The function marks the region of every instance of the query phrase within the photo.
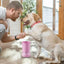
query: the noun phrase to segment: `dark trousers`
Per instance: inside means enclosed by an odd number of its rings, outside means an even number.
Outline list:
[[[0,41],[5,33],[5,26],[2,24],[0,24]]]

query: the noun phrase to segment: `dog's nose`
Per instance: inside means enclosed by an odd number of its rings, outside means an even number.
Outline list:
[[[30,20],[28,20],[27,19],[26,24],[29,24],[30,22]]]
[[[26,20],[24,23],[24,25],[28,25],[30,22],[30,20]]]
[[[30,22],[30,20],[25,21],[28,22]]]

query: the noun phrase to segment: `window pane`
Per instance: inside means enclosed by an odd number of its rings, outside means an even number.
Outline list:
[[[53,0],[43,0],[43,7],[42,5],[43,9],[43,23],[47,25],[50,29],[52,29],[53,17]]]
[[[43,0],[43,6],[44,6],[48,7],[53,8],[53,0]]]
[[[43,0],[43,5],[42,6],[43,12],[42,10],[43,14],[42,13],[43,16],[42,17],[43,23],[47,25],[49,28],[53,30],[53,1],[55,0]],[[57,34],[58,33],[58,29],[59,17],[59,0],[56,0],[55,3],[55,31],[53,31]]]
[[[55,33],[58,34],[59,24],[58,26],[59,22],[59,0],[56,0],[56,6],[55,17]]]

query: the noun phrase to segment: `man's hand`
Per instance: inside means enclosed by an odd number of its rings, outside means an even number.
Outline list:
[[[9,33],[5,33],[2,39],[0,40],[5,43],[6,42],[10,42],[15,40],[15,38],[15,36],[10,36],[6,35]],[[16,36],[16,38],[19,39],[24,38],[25,37],[25,33],[20,33],[20,34]]]
[[[24,38],[26,34],[25,33],[21,33],[15,37],[18,39]]]

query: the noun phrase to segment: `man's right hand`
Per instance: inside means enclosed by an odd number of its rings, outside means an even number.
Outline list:
[[[0,20],[0,24],[6,25],[5,26],[7,30],[8,25],[6,21],[2,20]]]

